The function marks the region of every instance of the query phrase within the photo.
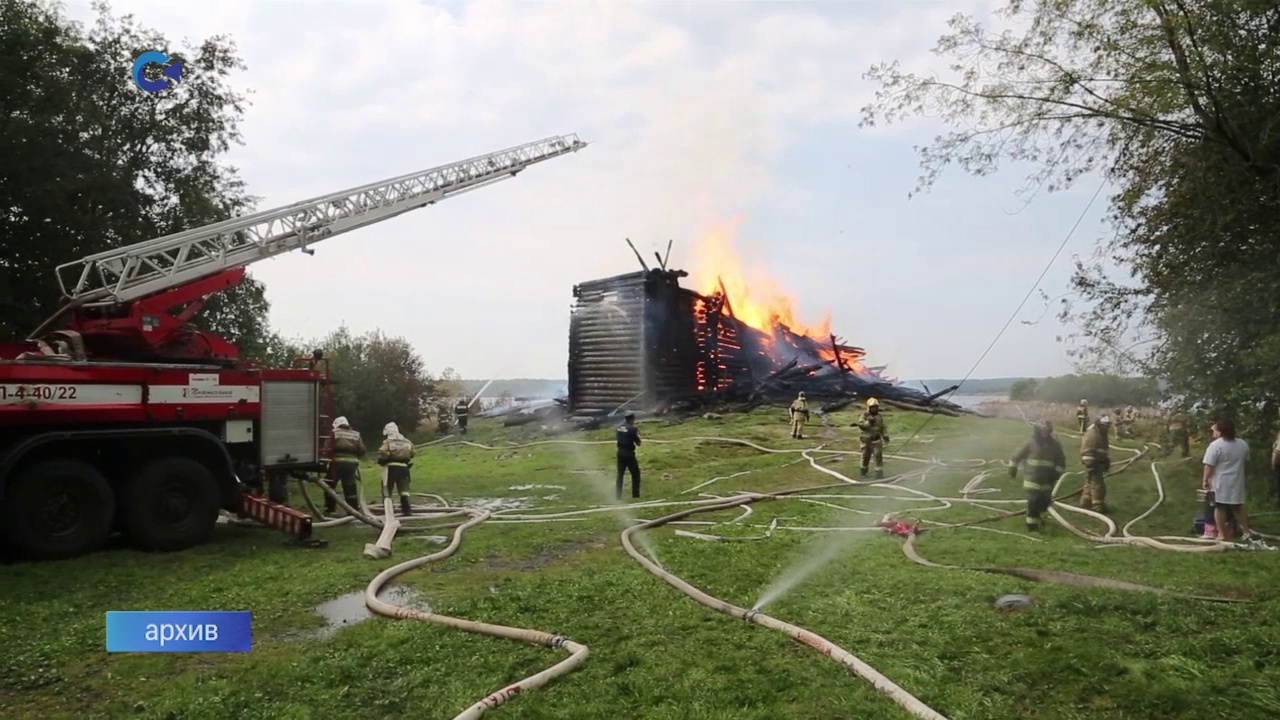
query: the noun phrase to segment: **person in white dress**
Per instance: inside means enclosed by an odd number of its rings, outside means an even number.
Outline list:
[[[1212,428],[1213,441],[1207,446],[1203,459],[1203,470],[1202,483],[1205,490],[1211,492],[1218,541],[1230,540],[1231,529],[1228,521],[1233,519],[1246,541],[1250,539],[1251,533],[1245,508],[1246,494],[1246,468],[1249,456],[1249,447],[1245,441],[1237,437],[1234,422],[1228,418],[1216,420]]]

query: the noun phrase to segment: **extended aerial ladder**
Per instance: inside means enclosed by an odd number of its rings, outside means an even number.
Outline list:
[[[211,295],[241,283],[248,265],[294,250],[313,253],[310,245],[515,176],[531,165],[580,150],[587,145],[574,134],[556,136],[458,162],[239,217],[93,255],[56,267],[65,304],[28,338],[36,341],[64,317],[76,336],[77,352],[110,359],[216,362],[233,363],[238,359],[238,348],[222,339],[191,327],[189,323]]]
[[[268,471],[274,483],[287,473],[321,469],[332,448],[330,377],[323,355],[295,359],[291,368],[265,368],[241,360],[237,346],[191,323],[212,295],[243,282],[248,265],[296,250],[311,254],[313,244],[515,176],[526,167],[583,149],[587,144],[570,133],[261,212],[253,213],[90,256],[56,267],[64,304],[22,343],[0,343],[0,401],[0,410],[0,527],[22,535],[16,543],[44,556],[66,556],[76,548],[96,546],[114,519],[114,500],[82,504],[78,535],[37,534],[23,518],[43,516],[28,488],[70,482],[100,500],[139,483],[131,464],[183,462],[176,432],[189,440],[201,432],[226,458],[208,465],[237,490],[224,496],[223,507],[305,540],[310,536],[311,516],[253,492],[261,486],[243,480],[232,464],[262,461],[251,473],[258,483]],[[305,377],[322,395],[287,407],[313,407],[312,411],[274,419],[270,442],[282,447],[300,431],[318,433],[318,443],[299,456],[266,449],[266,390]],[[37,447],[93,448],[76,455],[76,476],[44,476],[43,455],[25,464]],[[187,393],[196,379],[252,393],[231,405],[202,404]],[[236,436],[236,458],[231,457],[229,429],[221,441],[207,429],[213,424],[258,423],[254,437]],[[192,479],[178,490],[189,495],[188,513],[201,499],[193,488],[206,486]],[[132,448],[109,454],[123,465],[98,468],[110,448]],[[109,472],[122,478],[120,488],[108,487],[104,478]],[[28,465],[35,468],[13,482],[21,487],[14,491],[9,480]],[[180,400],[161,397],[168,390],[181,391]],[[156,445],[141,437],[146,434],[167,439]],[[174,538],[188,532],[173,524]],[[139,509],[132,516],[151,517]]]

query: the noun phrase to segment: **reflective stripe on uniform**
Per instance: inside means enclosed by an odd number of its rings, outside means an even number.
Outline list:
[[[358,457],[338,455],[334,457],[335,462],[346,464],[359,464],[360,461]]]
[[[1052,489],[1053,484],[1049,483],[1042,484],[1030,479],[1025,479],[1022,486],[1026,490],[1050,492]]]
[[[1056,465],[1052,460],[1028,459],[1024,461],[1028,467],[1035,468],[1043,468],[1047,469],[1051,468],[1061,472],[1064,466]]]
[[[392,462],[387,462],[387,466],[408,467],[408,465],[406,462],[394,461],[390,461]]]

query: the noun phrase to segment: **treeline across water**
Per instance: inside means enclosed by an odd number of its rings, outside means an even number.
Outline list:
[[[1086,398],[1093,407],[1132,405],[1143,407],[1154,405],[1161,397],[1161,391],[1158,381],[1146,378],[1133,378],[1102,374],[1072,374],[1039,379],[1033,378],[1020,379],[1012,383],[1008,392],[1009,400],[1054,403],[1076,403]]]

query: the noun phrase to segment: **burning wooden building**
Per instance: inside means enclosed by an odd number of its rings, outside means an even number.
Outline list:
[[[736,316],[724,284],[708,296],[680,286],[679,281],[688,272],[666,269],[664,261],[660,267],[578,284],[572,289],[575,300],[570,321],[567,408],[573,416],[590,417],[619,413],[624,409],[659,412],[704,407],[713,404],[751,405],[775,401],[790,401],[801,390],[812,400],[828,401],[828,410],[861,397],[874,397],[918,407],[957,412],[960,407],[936,400],[942,393],[931,395],[899,385],[879,374],[882,369],[863,366],[864,349],[846,345],[833,335],[823,338],[797,333],[774,318],[766,329],[751,326]]]

